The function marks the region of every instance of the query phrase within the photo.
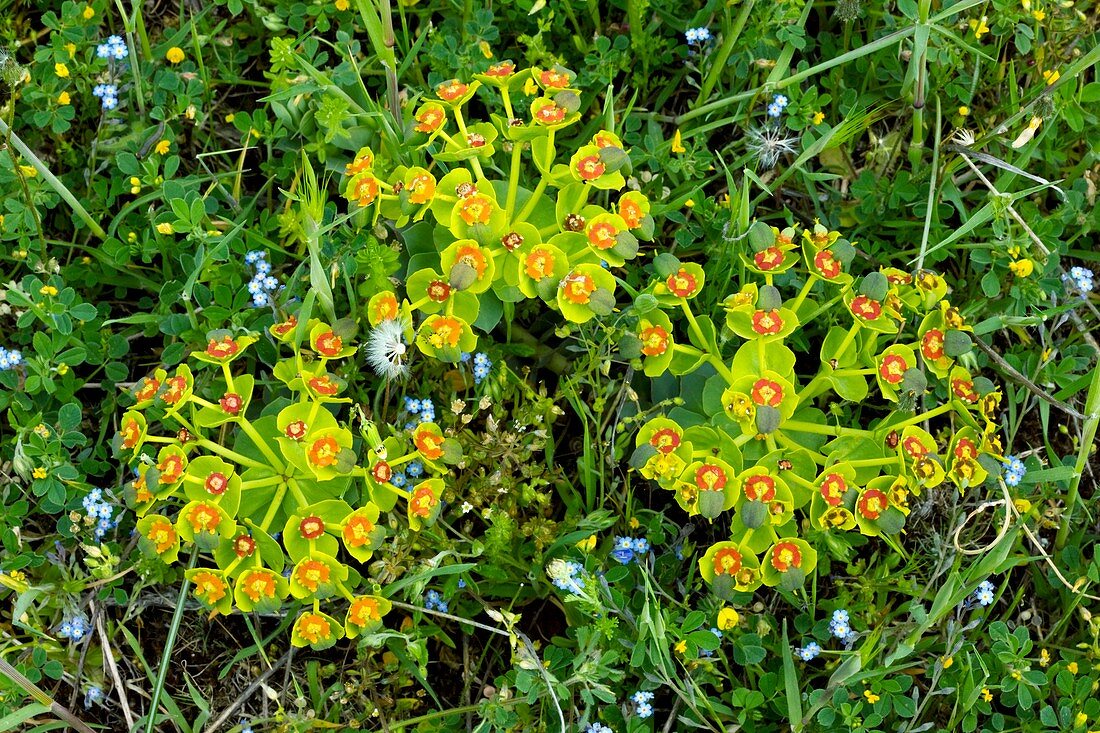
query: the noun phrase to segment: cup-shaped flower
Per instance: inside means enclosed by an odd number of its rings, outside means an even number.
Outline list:
[[[817,553],[806,541],[797,538],[787,537],[778,540],[766,553],[761,563],[763,570],[763,583],[769,586],[777,586],[790,590],[801,587],[805,579],[816,567]]]
[[[516,261],[516,268],[518,276],[518,286],[523,294],[530,298],[538,297],[547,302],[553,302],[557,295],[558,285],[569,272],[569,263],[567,255],[555,245],[547,243],[535,243],[517,250],[519,255]]]
[[[192,594],[203,606],[207,610],[217,614],[228,615],[232,610],[232,597],[229,584],[223,571],[219,569],[201,568],[194,568],[186,571],[185,576],[193,585]]]
[[[165,516],[158,514],[147,514],[137,522],[136,529],[139,535],[139,544],[144,552],[157,555],[165,564],[170,564],[176,561],[180,547],[180,536],[172,522]]]
[[[440,509],[440,498],[444,489],[444,481],[439,478],[432,478],[423,481],[416,485],[408,499],[407,508],[408,521],[412,530],[418,531],[423,527],[432,525],[438,516]]]
[[[348,638],[373,633],[382,627],[383,619],[391,610],[392,604],[386,599],[379,596],[368,595],[355,597],[351,600],[345,621],[346,634]]]
[[[310,347],[322,360],[347,358],[355,353],[355,347],[351,344],[331,326],[321,321],[310,322],[309,341]]]
[[[144,443],[146,439],[148,430],[147,421],[143,414],[135,410],[130,410],[123,414],[119,424],[119,429],[112,441],[112,446],[115,453],[131,452],[136,454]]]
[[[193,351],[191,355],[195,360],[218,365],[230,363],[244,355],[245,349],[258,340],[255,336],[245,335],[234,337],[230,331],[218,330],[207,333],[207,344],[205,349]]]
[[[190,501],[181,509],[176,522],[176,529],[182,539],[188,542],[192,542],[201,549],[209,551],[217,547],[220,539],[233,537],[236,533],[236,522],[214,501],[205,499]]]
[[[471,239],[462,239],[450,244],[440,255],[441,267],[450,288],[477,294],[487,291],[492,285],[496,270],[493,257],[490,252]]]
[[[756,555],[735,541],[722,541],[711,546],[698,561],[701,576],[718,591],[723,585],[728,591],[750,592],[759,587],[762,581],[761,565]]]
[[[254,567],[245,570],[238,576],[234,585],[234,603],[241,611],[248,612],[268,613],[276,611],[289,593],[289,583],[283,576],[266,567]]]
[[[240,503],[241,487],[241,479],[235,472],[234,465],[216,456],[198,456],[188,463],[183,479],[184,496],[193,501],[210,501],[220,505],[230,517],[236,515]]]
[[[380,512],[379,507],[369,501],[367,504],[351,512],[343,521],[343,525],[340,531],[340,536],[344,546],[351,555],[359,562],[366,563],[371,557],[373,553],[381,544],[385,536],[384,528],[378,522]]]
[[[296,620],[292,629],[291,642],[294,647],[304,647],[308,646],[315,651],[320,651],[330,648],[343,636],[344,628],[342,624],[330,615],[314,610],[306,610]]]
[[[333,557],[317,552],[313,552],[298,561],[292,570],[290,576],[290,591],[293,596],[301,600],[311,600],[327,598],[335,594],[337,589],[337,582],[347,581],[348,568]]]
[[[695,263],[681,263],[679,267],[656,283],[653,292],[662,303],[672,305],[678,304],[681,299],[687,300],[696,297],[702,289],[705,281],[705,274],[703,268]]]
[[[614,292],[616,285],[615,279],[610,272],[595,264],[579,264],[572,268],[558,284],[556,302],[564,317],[572,323],[584,323],[599,315],[608,315],[614,310],[615,304]]]
[[[886,348],[881,354],[876,357],[876,379],[883,397],[893,402],[898,402],[899,390],[902,390],[907,370],[919,368],[915,353],[911,347],[903,344],[893,344]]]
[[[477,346],[477,338],[473,333],[469,323],[462,319],[452,315],[437,314],[426,318],[417,332],[416,344],[424,355],[455,364],[460,361],[462,353],[469,353],[475,351]]]

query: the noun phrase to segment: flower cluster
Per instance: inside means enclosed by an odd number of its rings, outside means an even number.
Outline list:
[[[640,718],[647,718],[651,716],[653,712],[651,702],[654,698],[654,693],[649,691],[637,691],[630,698],[635,706],[635,713]]]
[[[610,556],[620,563],[625,565],[635,560],[639,556],[643,556],[649,552],[650,548],[649,542],[644,538],[635,538],[620,536],[615,538],[616,540]]]
[[[0,371],[5,371],[16,367],[23,363],[23,357],[21,351],[14,349],[6,349],[0,346]]]
[[[597,722],[589,724],[584,733],[614,733],[612,729],[600,723]]]
[[[267,259],[267,252],[260,250],[252,250],[245,255],[245,263],[251,267],[254,273],[252,278],[247,285],[247,289],[252,298],[253,307],[266,307],[272,302],[272,294],[282,288],[277,278],[271,274],[271,266]]]
[[[103,491],[98,488],[94,488],[83,498],[82,503],[89,521],[95,523],[94,535],[97,540],[102,540],[108,532],[116,527],[118,523],[118,518],[115,514],[115,507],[105,499]]]
[[[105,42],[97,45],[96,52],[97,57],[101,59],[108,59],[121,60],[126,58],[129,53],[127,45],[119,35],[110,35]]]
[[[850,620],[848,611],[844,609],[838,609],[833,612],[829,625],[830,633],[835,637],[847,645],[853,643],[857,636],[850,624]]]
[[[449,606],[446,600],[444,600],[439,592],[435,590],[428,590],[425,594],[423,604],[426,609],[445,613],[449,611]]]
[[[68,639],[73,642],[79,642],[86,638],[91,629],[85,618],[81,616],[75,616],[70,619],[64,621],[60,626],[57,633],[60,637]]]
[[[93,95],[101,100],[102,109],[111,110],[116,108],[118,104],[118,90],[116,85],[112,84],[97,84],[93,89]]]
[[[583,595],[584,587],[589,577],[580,564],[574,561],[554,560],[547,566],[547,572],[553,584],[558,588],[569,592],[575,595]]]
[[[425,471],[424,464],[418,460],[414,460],[405,465],[403,469],[394,470],[389,483],[395,487],[403,489],[415,486],[424,476]]]
[[[767,105],[767,114],[773,118],[779,118],[783,113],[789,102],[788,98],[781,94],[774,95],[774,97],[772,102]]]
[[[1078,266],[1073,266],[1069,273],[1063,276],[1067,285],[1071,285],[1083,295],[1092,292],[1094,285],[1094,273],[1090,270],[1086,268]]]
[[[708,27],[697,27],[695,28],[688,28],[685,32],[685,37],[688,43],[692,44],[701,45],[707,43],[712,37]]]
[[[486,353],[481,352],[472,355],[473,364],[472,369],[475,384],[480,384],[484,379],[488,377],[492,367],[492,362]],[[471,358],[471,354],[467,352],[462,355],[462,362],[465,363],[469,362]]]
[[[416,418],[405,423],[405,430],[410,431],[415,429],[418,424],[434,422],[436,418],[435,406],[430,398],[411,398],[406,396],[404,399],[405,412]]]
[[[462,460],[462,447],[433,421],[435,411],[429,400],[416,400],[415,411],[423,418],[408,433],[396,431],[384,438],[372,421],[359,420],[360,440],[338,418],[346,384],[336,363],[358,353],[343,327],[312,318],[300,323],[295,312],[268,327],[268,334],[278,347],[293,349],[293,354],[277,361],[270,373],[282,387],[262,386],[265,402],[270,390],[290,395],[277,410],[262,411],[259,382],[251,373],[233,374],[233,366],[261,336],[222,330],[207,333],[205,346],[172,371],[158,369],[132,386],[133,407],[123,414],[111,445],[136,471],[123,491],[138,517],[136,529],[141,551],[174,565],[184,547],[201,551],[211,562],[185,571],[196,599],[212,613],[276,612],[290,596],[305,606],[292,627],[291,643],[321,651],[343,637],[352,638],[378,630],[393,604],[383,596],[357,594],[365,582],[347,563],[367,563],[384,541],[391,520],[380,519],[403,499],[408,528],[415,533],[437,521],[449,466]],[[342,621],[325,612],[332,603],[347,603]],[[250,264],[256,267],[267,260],[254,254]],[[191,364],[209,374],[197,378]],[[402,481],[391,480],[403,466]]]
[[[723,300],[724,325],[692,310],[693,301],[704,289],[707,274],[699,263],[686,263],[667,253],[654,258],[657,279],[643,292],[659,305],[634,315],[631,338],[620,340],[620,353],[650,377],[687,375],[708,364],[715,372],[702,391],[712,396],[682,395],[711,421],[685,427],[669,416],[653,416],[639,426],[631,467],[667,490],[689,515],[714,521],[731,512],[730,537],[711,546],[699,561],[701,575],[722,599],[766,585],[797,589],[816,568],[817,550],[798,534],[802,522],[825,532],[857,531],[871,537],[900,533],[910,512],[910,498],[950,480],[962,493],[996,476],[1002,449],[996,420],[1002,394],[992,381],[971,372],[964,357],[973,349],[972,327],[946,298],[947,284],[937,273],[883,268],[858,278],[850,272],[856,253],[854,244],[819,224],[802,232],[754,223],[745,235],[739,256],[743,269],[763,280],[746,282]],[[834,303],[839,322],[830,327],[808,358],[785,345],[804,323],[820,318],[823,302]],[[871,429],[831,423],[817,402],[836,410],[838,399],[820,399],[829,392],[882,414]],[[798,294],[785,300],[776,281],[801,263],[807,276]],[[942,442],[920,424],[949,413],[952,423]],[[684,318],[686,337],[677,336],[671,317],[678,311]],[[915,414],[927,394],[941,394],[941,402]],[[797,371],[819,354],[817,372],[811,376]]]
[[[994,585],[988,580],[984,580],[978,586],[973,595],[973,600],[984,607],[992,604],[994,599]]]
[[[1013,487],[1018,486],[1026,474],[1027,470],[1023,460],[1017,456],[1011,455],[1005,457],[1004,480],[1007,485]]]
[[[822,650],[819,644],[815,641],[811,641],[802,647],[796,650],[796,655],[803,661],[807,662],[812,660],[818,656]]]

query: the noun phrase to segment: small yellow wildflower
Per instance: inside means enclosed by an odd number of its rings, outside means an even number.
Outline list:
[[[687,645],[685,640],[680,640],[675,644],[673,648],[676,653],[682,654],[686,653]]]
[[[137,232],[132,231],[127,234],[127,240],[131,243],[135,243],[137,240]]]
[[[47,470],[43,467],[37,467],[33,469],[33,478],[38,479],[45,479],[48,474]]]
[[[17,259],[25,259],[28,255],[28,251],[25,249],[18,249],[13,252],[13,257]]]
[[[72,102],[69,94],[66,90],[60,93],[57,99],[57,103],[63,106],[68,105]]]
[[[1051,659],[1049,651],[1043,647],[1040,652],[1040,656],[1039,663],[1041,667],[1046,668],[1050,663],[1050,659]]]
[[[1060,77],[1060,73],[1056,70],[1049,70],[1043,71],[1043,77],[1047,85],[1053,85]]]
[[[173,46],[166,53],[165,57],[168,62],[173,64],[177,64],[183,61],[185,57],[183,50],[179,47]]]
[[[171,145],[170,141],[166,139],[162,139],[157,143],[155,147],[155,151],[157,154],[164,155],[168,153]]]
[[[675,154],[681,154],[687,151],[683,144],[681,131],[677,128],[671,143],[671,152]]]
[[[1025,278],[1031,275],[1034,270],[1034,263],[1029,259],[1023,259],[1012,262],[1009,266],[1011,271],[1019,278]]]
[[[235,118],[235,114],[231,113],[229,113],[224,118],[226,123],[232,123]]]
[[[171,224],[167,222],[157,224],[156,228],[159,233],[164,234],[172,234],[174,230]]]
[[[262,137],[262,134],[258,130],[254,128],[250,128],[250,135],[258,139]]]
[[[534,80],[534,79],[529,77],[526,81],[523,88],[524,94],[527,96],[532,96],[538,93],[538,86]]]
[[[69,68],[63,63],[55,63],[54,67],[56,76],[60,78],[66,78],[70,76]]]
[[[963,117],[969,116],[970,110],[968,106],[963,105],[958,108],[958,114]]]
[[[197,110],[195,105],[191,104],[186,108],[184,113],[186,118],[189,120],[194,120]]]
[[[1010,675],[1014,680],[1018,681],[1022,680],[1022,674],[1019,670],[1013,669],[1010,674]]]
[[[136,194],[140,192],[140,186],[141,180],[137,177],[130,177],[131,190],[131,194]]]
[[[1075,662],[1068,663],[1066,668],[1071,674],[1075,675],[1079,672],[1078,664]]]
[[[32,166],[28,165],[24,165],[20,164],[19,168],[22,175],[28,178],[33,178],[37,176],[38,172],[36,168]]]
[[[718,612],[717,623],[719,630],[727,630],[736,627],[739,623],[740,619],[740,615],[735,609],[728,607],[724,607]]]
[[[69,367],[66,363],[61,363],[56,369],[56,373],[61,376],[66,375],[69,371]]]
[[[953,656],[947,656],[945,657],[941,657],[944,670],[945,669],[950,668],[953,664]]]
[[[90,5],[87,5],[83,11],[82,15],[85,20],[89,20],[93,18],[95,14],[94,8]]]
[[[334,4],[338,11],[344,11],[349,8],[349,4],[348,0],[336,0]]]
[[[863,695],[869,704],[874,704],[880,700],[881,697],[869,690],[864,690]]]
[[[1035,9],[1037,10],[1033,10],[1031,14],[1036,21],[1040,22],[1044,20],[1046,16],[1045,12],[1039,9]]]
[[[689,209],[694,208],[695,204],[694,200],[689,198],[685,201],[684,206]]]
[[[593,534],[577,543],[576,546],[583,551],[590,552],[595,548],[597,541],[597,536]]]
[[[49,438],[50,434],[51,434],[49,429],[44,423],[40,423],[32,430],[38,435],[44,439]]]
[[[1023,498],[1019,498],[1012,501],[1016,509],[1020,514],[1024,514],[1028,513],[1031,509],[1031,502]]]
[[[631,529],[637,529],[640,525],[639,520],[635,517],[631,517],[628,524]]]
[[[25,573],[20,570],[13,570],[8,573],[8,576],[14,581],[19,582],[23,582],[26,578]]]
[[[45,285],[40,288],[40,294],[52,297],[57,296],[59,291],[55,286],[51,285]]]
[[[823,122],[825,118],[825,114],[821,111],[816,111],[812,117],[812,124],[819,125]]]
[[[69,52],[70,58],[75,58],[76,46],[74,43],[68,43],[63,46]]]
[[[1088,716],[1083,712],[1079,712],[1075,717],[1074,727],[1081,727],[1085,726],[1088,720]]]
[[[493,53],[489,43],[483,40],[479,42],[478,47],[485,59],[493,59]]]
[[[993,695],[989,689],[990,688],[982,688],[981,695],[982,699],[986,702],[991,702],[993,699]]]
[[[980,40],[982,36],[991,30],[987,24],[988,17],[983,15],[979,20],[972,19],[969,21],[969,25],[974,34],[976,39]]]

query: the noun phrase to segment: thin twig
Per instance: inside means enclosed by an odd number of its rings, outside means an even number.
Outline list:
[[[1021,519],[1020,515],[1002,478],[998,482],[1002,491],[1003,498],[985,502],[968,514],[953,532],[953,543],[956,550],[965,555],[973,555],[987,553],[1003,540],[1014,517],[1017,524],[1062,584],[1074,594],[1095,601],[1100,601],[1100,596],[1096,596],[1080,591],[1066,579],[1038,539]],[[958,541],[959,534],[974,516],[988,508],[998,507],[1005,506],[1005,517],[1000,531],[994,540],[982,547],[968,550],[961,547]]]
[[[213,733],[246,701],[279,669],[285,664],[289,667],[289,661],[293,651],[292,646],[276,663],[266,670],[258,677],[220,714],[207,725],[205,729],[206,733]]]
[[[1024,230],[1044,255],[1049,257],[1050,251],[1038,236],[1011,204],[1006,202],[1005,209],[1010,215]],[[1092,335],[1088,327],[1080,316],[1074,309],[1068,313],[1084,338],[1093,348],[1100,357],[1100,345]],[[959,152],[959,154],[994,196],[1002,197],[1001,193],[973,162],[967,153]],[[1092,310],[1100,318],[1100,313],[1086,298],[1083,303]],[[1064,271],[1059,265],[1059,270],[1065,275]]]
[[[125,688],[123,684],[105,627],[103,616],[99,615],[97,623],[97,629],[100,636],[101,646],[107,666],[117,692],[128,730],[132,730],[135,724],[134,717],[125,694]]]
[[[989,356],[1008,377],[1021,384],[1041,399],[1058,408],[1078,420],[1084,420],[1085,416],[1067,404],[1058,400],[1013,367],[1000,355],[980,339],[974,338],[973,340],[980,349]]]

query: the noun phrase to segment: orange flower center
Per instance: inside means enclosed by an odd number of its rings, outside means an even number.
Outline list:
[[[319,467],[326,467],[334,464],[340,451],[340,447],[336,439],[331,436],[326,436],[315,441],[306,453],[311,463]]]

